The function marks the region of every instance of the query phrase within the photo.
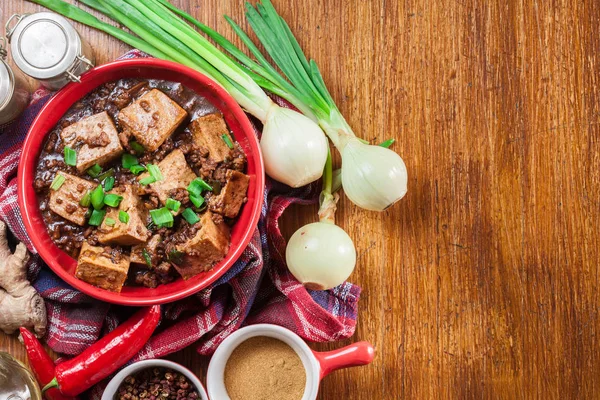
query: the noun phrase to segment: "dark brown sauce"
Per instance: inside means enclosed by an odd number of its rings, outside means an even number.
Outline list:
[[[105,111],[111,116],[119,132],[121,132],[117,116],[120,110],[151,89],[159,89],[188,112],[188,118],[177,129],[156,151],[138,156],[140,163],[158,163],[175,148],[180,148],[186,155],[188,162],[197,175],[201,175],[200,169],[207,168],[207,159],[193,156],[191,134],[187,128],[190,121],[202,116],[219,111],[207,99],[178,83],[156,80],[125,79],[102,85],[72,106],[49,133],[41,152],[33,186],[38,194],[38,203],[50,237],[58,247],[76,259],[85,240],[94,245],[98,245],[95,235],[97,228],[88,225],[80,226],[65,219],[51,211],[49,207],[49,188],[58,171],[63,171],[100,185],[100,180],[65,164],[63,158],[64,145],[61,140],[60,133],[66,127],[86,117]],[[166,261],[165,250],[161,247],[160,252],[164,258],[159,260],[150,268],[132,264],[128,277],[127,284],[135,284],[154,287],[158,284],[168,282],[176,277],[173,268],[168,269],[160,263]],[[221,185],[221,173],[218,168],[234,167],[235,163],[245,164],[245,156],[236,141],[233,159],[216,166],[210,165],[210,181],[214,183],[215,189],[219,189]],[[104,167],[104,172],[110,168],[114,169],[115,186],[137,183],[136,177],[128,170],[122,170],[120,157]],[[152,228],[152,234],[161,233],[166,242],[170,236],[175,236],[176,230],[188,223],[180,219],[171,230]],[[110,251],[128,253],[130,249],[113,246]],[[144,202],[157,201],[151,197],[144,198]],[[152,277],[147,276],[150,269],[154,269]],[[173,193],[173,198],[177,199],[178,193]],[[227,220],[227,224],[232,224],[234,220]]]

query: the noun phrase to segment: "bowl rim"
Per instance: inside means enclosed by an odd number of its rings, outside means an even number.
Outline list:
[[[252,125],[246,114],[234,99],[217,83],[203,74],[186,66],[170,61],[153,58],[134,58],[110,62],[96,67],[88,71],[81,76],[82,83],[102,75],[112,73],[121,69],[164,69],[175,74],[182,74],[204,86],[217,98],[222,102],[238,123],[241,130],[245,132],[252,155],[257,161],[255,192],[257,193],[247,226],[243,228],[241,237],[236,247],[225,257],[220,266],[213,268],[206,278],[187,287],[169,293],[150,295],[142,297],[125,297],[118,293],[96,287],[75,277],[59,264],[51,250],[42,240],[44,233],[48,235],[45,223],[34,222],[33,214],[38,210],[31,210],[26,201],[32,194],[25,188],[32,186],[40,150],[32,147],[32,132],[43,129],[43,120],[47,114],[52,112],[54,105],[70,97],[80,83],[70,83],[53,95],[40,110],[31,125],[26,136],[19,161],[17,180],[18,203],[24,226],[33,246],[40,256],[61,279],[74,288],[96,299],[115,304],[134,306],[142,306],[168,303],[187,297],[209,286],[225,274],[240,257],[252,238],[259,221],[264,201],[264,190],[265,186],[264,165],[259,143]],[[97,85],[78,98],[82,98],[99,86]],[[50,128],[44,132],[44,138],[49,134]],[[39,225],[43,225],[43,232],[38,231]]]
[[[197,376],[192,371],[178,363],[168,360],[156,358],[158,359],[149,359],[135,362],[127,366],[120,371],[111,379],[102,393],[101,400],[113,400],[114,396],[117,392],[119,387],[125,378],[130,375],[138,372],[144,369],[155,367],[161,367],[173,369],[185,375],[196,387],[200,394],[201,400],[208,400],[208,396],[206,390]]]

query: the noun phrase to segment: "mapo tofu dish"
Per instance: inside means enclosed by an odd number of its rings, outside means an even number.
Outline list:
[[[103,85],[72,106],[50,133],[44,145],[37,168],[34,184],[41,212],[50,236],[55,244],[77,260],[76,277],[98,287],[117,292],[125,285],[140,285],[153,288],[181,277],[187,279],[208,270],[225,257],[230,246],[230,230],[247,199],[249,177],[245,174],[246,160],[244,153],[232,136],[223,117],[206,99],[178,83],[155,80],[126,79]]]

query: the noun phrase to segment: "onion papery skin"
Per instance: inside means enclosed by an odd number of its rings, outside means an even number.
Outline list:
[[[286,249],[286,259],[288,267],[293,276],[309,289],[318,290],[325,290],[333,288],[343,283],[353,272],[356,262],[356,251],[352,240],[344,230],[332,223],[326,222],[316,222],[304,226],[296,231],[290,239]]]
[[[407,192],[408,175],[404,161],[396,152],[380,146],[365,144],[356,138],[352,138],[344,146],[342,152],[342,185],[345,193],[352,202],[364,209],[375,211],[383,211],[402,198]]]
[[[321,129],[315,122],[303,115],[293,110],[284,108],[274,105],[269,111],[264,126],[260,143],[266,172],[271,178],[295,188],[308,184],[320,178],[327,158],[328,143],[325,135]]]

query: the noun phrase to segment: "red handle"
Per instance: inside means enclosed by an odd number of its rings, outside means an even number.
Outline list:
[[[321,368],[320,375],[320,379],[322,379],[330,373],[338,369],[369,364],[374,360],[374,347],[368,342],[362,341],[333,351],[325,352],[319,352],[313,351],[313,353],[319,363]]]

